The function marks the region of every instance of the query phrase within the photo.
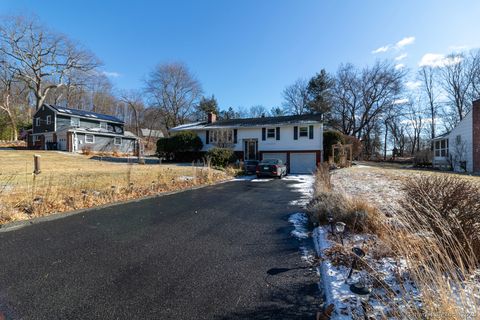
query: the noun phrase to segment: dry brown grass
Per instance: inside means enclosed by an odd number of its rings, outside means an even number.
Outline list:
[[[189,166],[121,164],[91,160],[86,156],[55,152],[9,151],[0,151],[0,160],[2,164],[0,168],[0,223],[31,218],[56,213],[91,207],[108,203],[125,200],[212,183],[231,178],[227,173],[208,168]],[[42,173],[37,176],[32,174],[33,156],[36,152],[41,155]]]
[[[328,166],[323,165],[318,168],[314,185],[314,191],[312,199],[307,207],[308,212],[312,221],[321,224],[326,224],[328,221],[328,216],[332,216],[334,223],[341,221],[345,223],[351,232],[376,232],[378,228],[377,225],[378,218],[376,217],[381,214],[375,207],[368,203],[357,198],[352,198],[342,193],[334,191]]]
[[[374,295],[376,300],[382,305],[387,306],[388,313],[385,317],[403,319],[480,319],[480,292],[478,264],[478,255],[475,242],[479,234],[477,230],[479,217],[478,178],[439,173],[425,173],[416,171],[414,175],[402,178],[403,192],[400,199],[401,207],[396,209],[394,217],[385,215],[371,202],[358,197],[339,193],[331,183],[329,187],[336,195],[328,191],[330,199],[348,200],[341,218],[353,231],[362,229],[374,235],[374,244],[368,244],[370,257],[378,261],[386,257],[393,257],[399,265],[405,265],[404,271],[392,270],[399,285],[396,300],[390,295]],[[349,264],[341,250],[334,248],[329,253],[335,263]],[[321,210],[338,212],[338,205],[331,202],[326,202]],[[366,220],[355,220],[351,217],[353,212],[368,212]],[[371,266],[366,266],[374,280],[379,280]],[[354,228],[355,223],[365,223],[364,228]],[[328,179],[322,175],[317,184]],[[386,287],[385,283],[377,281],[382,287]],[[391,200],[386,196],[385,202]],[[327,193],[322,190],[319,194]]]

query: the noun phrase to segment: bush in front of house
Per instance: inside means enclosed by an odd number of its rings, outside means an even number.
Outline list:
[[[158,139],[157,144],[157,155],[161,157],[171,158],[176,159],[180,159],[184,160],[186,158],[185,154],[192,155],[199,154],[199,150],[203,147],[203,143],[196,133],[189,131],[181,131],[170,137],[165,137]]]
[[[229,148],[223,148],[215,147],[211,149],[206,153],[206,157],[210,160],[211,165],[217,167],[225,167],[230,163],[234,162],[236,158],[233,150]]]

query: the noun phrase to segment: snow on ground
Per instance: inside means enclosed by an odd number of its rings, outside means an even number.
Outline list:
[[[364,165],[358,165],[353,167],[332,171],[332,181],[335,191],[341,192],[353,197],[358,197],[364,200],[368,200],[371,204],[376,206],[381,210],[385,212],[392,212],[399,206],[398,201],[402,197],[401,183],[411,172],[398,169],[389,169]]]
[[[293,184],[289,184],[289,187],[300,193],[301,195],[297,200],[290,201],[289,205],[295,206],[299,206],[303,207],[308,204],[313,194],[313,184],[315,179],[313,175],[288,175],[282,179],[289,181],[293,181],[298,182]]]

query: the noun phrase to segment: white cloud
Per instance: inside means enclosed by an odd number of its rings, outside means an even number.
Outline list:
[[[400,49],[408,45],[410,45],[414,43],[415,39],[416,38],[412,36],[410,37],[406,37],[397,42],[395,46],[396,49]]]
[[[394,102],[392,103],[397,104],[405,104],[409,102],[409,99],[407,98],[403,98],[399,99],[394,100]]]
[[[372,51],[372,54],[382,53],[386,52],[390,49],[390,45],[385,45],[387,46],[383,46],[376,49]]]
[[[406,58],[408,55],[407,53],[404,53],[400,55],[396,57],[395,56],[395,61],[400,61]]]
[[[420,81],[407,81],[405,84],[405,87],[406,85],[407,89],[412,90],[418,89],[422,84],[422,82]]]
[[[102,74],[110,78],[115,78],[120,77],[120,73],[116,72],[103,71],[102,73],[104,73]]]
[[[426,53],[422,58],[418,64],[421,68],[423,66],[438,67],[442,67],[447,65],[451,65],[460,63],[462,61],[462,57],[458,56],[447,56],[443,54],[430,53]]]
[[[400,63],[395,65],[395,69],[398,70],[402,69],[406,66],[404,64]]]
[[[393,49],[395,50],[399,50],[405,47],[405,46],[413,44],[415,40],[415,37],[411,36],[412,37],[406,37],[395,43],[397,44],[394,45],[388,44],[384,46],[380,47],[376,49],[371,52],[373,54],[384,53]],[[405,55],[402,59],[406,57],[406,53]]]

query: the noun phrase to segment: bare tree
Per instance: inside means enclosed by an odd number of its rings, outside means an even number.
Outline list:
[[[249,108],[249,117],[257,118],[258,117],[265,117],[268,113],[268,111],[266,107],[262,105],[256,105]]]
[[[9,66],[30,89],[34,93],[36,110],[42,105],[50,90],[65,85],[65,78],[73,72],[90,72],[99,66],[99,61],[89,52],[76,45],[65,36],[48,30],[35,19],[28,19],[24,17],[15,17],[8,19],[0,28],[0,50],[9,60]]]
[[[418,76],[421,82],[421,87],[425,98],[426,108],[427,113],[429,117],[430,125],[430,138],[433,139],[436,137],[436,122],[439,115],[439,105],[437,102],[438,94],[435,79],[436,74],[436,70],[430,66],[424,66],[419,69]]]
[[[152,107],[157,108],[160,113],[163,120],[163,124],[167,130],[178,125],[183,124],[189,121],[192,114],[202,95],[202,89],[200,84],[189,71],[187,67],[181,63],[170,63],[159,65],[150,73],[146,82],[146,86],[145,90],[148,95]]]
[[[120,101],[121,101],[132,111],[134,118],[135,127],[135,131],[137,136],[140,136],[139,117],[139,112],[144,109],[143,105],[143,101],[140,92],[130,91],[128,92],[126,91],[121,94]],[[150,137],[149,135],[148,140],[150,140],[151,136]],[[150,131],[150,136],[151,134],[151,129]]]
[[[334,124],[340,131],[347,135],[354,135],[357,127],[358,114],[361,107],[361,103],[360,86],[358,73],[355,67],[351,64],[346,64],[340,66],[337,72],[333,92],[333,102],[332,115]]]
[[[364,150],[371,155],[377,151],[378,147],[378,140],[381,132],[381,128],[385,126],[385,114],[394,107],[403,88],[403,79],[405,75],[404,71],[395,69],[391,63],[387,62],[376,62],[373,66],[364,68],[360,71],[351,64],[341,65],[337,73],[333,90],[332,124],[345,134],[354,136],[359,139],[363,140],[365,146]]]
[[[447,56],[444,61],[443,65],[439,70],[441,84],[451,104],[453,116],[455,122],[461,121],[465,115],[470,111],[471,94],[473,87],[473,83],[475,76],[475,70],[478,69],[478,59],[476,59],[463,53],[455,53]]]
[[[284,108],[290,113],[296,115],[301,115],[308,112],[308,82],[304,79],[299,79],[292,84],[286,87],[283,92],[284,104]]]
[[[12,140],[18,140],[17,116],[19,99],[21,94],[22,88],[20,87],[16,78],[16,74],[10,69],[8,64],[6,60],[0,58],[0,111],[3,111],[7,116],[9,122],[11,126],[12,134],[11,136]]]
[[[407,124],[406,129],[407,136],[409,137],[411,149],[411,155],[413,155],[420,150],[421,144],[421,135],[423,130],[424,124],[424,117],[419,103],[414,103],[414,101],[410,99],[409,102],[405,103],[407,111],[404,122]]]

